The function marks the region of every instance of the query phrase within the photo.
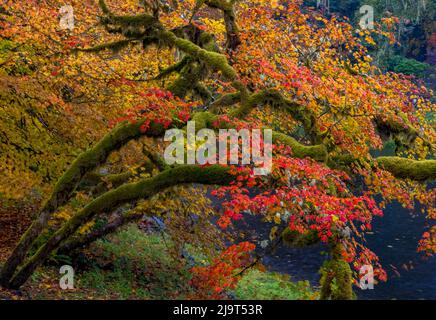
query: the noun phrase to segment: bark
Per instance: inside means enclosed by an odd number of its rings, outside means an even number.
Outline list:
[[[222,107],[232,106],[241,101],[241,96],[240,92],[234,92],[236,93],[232,93],[226,94],[222,96],[215,101],[210,105],[209,110],[213,113],[217,113],[219,108]]]

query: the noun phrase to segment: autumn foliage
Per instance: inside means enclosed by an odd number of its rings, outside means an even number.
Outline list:
[[[371,231],[373,218],[381,215],[387,202],[397,201],[410,210],[419,203],[428,219],[435,219],[435,193],[425,183],[435,179],[434,147],[436,136],[430,116],[435,111],[431,91],[414,78],[394,73],[382,73],[373,62],[368,50],[382,39],[395,44],[396,18],[381,20],[374,30],[360,30],[338,17],[327,18],[318,12],[302,8],[302,1],[193,1],[147,1],[140,7],[136,1],[6,1],[0,24],[0,36],[10,49],[0,49],[5,58],[1,65],[0,88],[2,100],[0,134],[6,138],[2,140],[0,194],[10,198],[37,198],[52,222],[37,227],[54,240],[26,262],[19,259],[26,266],[7,285],[21,284],[26,270],[30,272],[66,240],[79,238],[120,205],[131,204],[140,213],[179,216],[182,199],[195,202],[197,197],[170,188],[185,183],[221,185],[211,192],[223,201],[217,224],[224,233],[233,222],[253,213],[274,224],[275,231],[284,229],[303,236],[314,234],[317,242],[341,248],[341,259],[352,267],[355,280],[362,265],[373,264],[378,280],[387,280],[376,254],[365,247],[365,233]],[[171,168],[161,162],[165,144],[162,139],[166,129],[184,129],[188,120],[197,122],[202,128],[273,129],[273,169],[269,176],[253,176],[253,166],[204,166]],[[240,271],[249,263],[254,244],[243,242],[224,249],[221,253],[213,252],[210,265],[194,267],[192,285],[198,289],[200,297],[220,298],[226,289],[234,287]],[[63,176],[81,153],[90,148],[106,134],[125,127],[131,137],[108,147],[104,144],[97,160]],[[75,8],[75,29],[71,31],[59,29],[58,12],[60,6],[69,3]],[[418,246],[428,254],[434,253],[436,232],[432,229],[424,234]],[[388,140],[396,145],[394,157],[376,157],[374,151],[381,150]],[[117,198],[113,207],[105,207],[110,189]],[[61,219],[53,214],[60,206],[69,213]],[[48,195],[62,199],[43,206]],[[106,177],[86,175],[101,169]],[[121,194],[125,185],[133,190],[129,195]],[[218,241],[203,236],[198,237],[204,242]],[[195,208],[195,215],[202,215],[201,208]],[[283,235],[274,233],[269,242]],[[21,64],[21,72],[11,68]],[[174,238],[181,231],[173,228]],[[68,190],[61,197],[58,190]]]

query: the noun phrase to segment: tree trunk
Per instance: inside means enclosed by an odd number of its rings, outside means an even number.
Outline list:
[[[118,149],[130,140],[137,138],[146,133],[141,132],[140,127],[142,123],[140,121],[133,123],[125,122],[116,127],[104,137],[93,147],[80,155],[58,181],[50,197],[43,206],[37,219],[35,220],[24,234],[11,254],[0,272],[0,285],[7,287],[18,266],[24,261],[26,255],[33,243],[47,225],[48,220],[58,207],[63,205],[70,199],[73,192],[85,175],[105,161],[111,152]],[[153,135],[162,133],[163,127],[159,126],[155,126],[146,134]]]

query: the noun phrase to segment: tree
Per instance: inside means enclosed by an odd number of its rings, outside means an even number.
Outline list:
[[[54,51],[54,58],[44,56],[38,70],[29,77],[45,82],[45,87],[53,88],[53,84],[73,86],[74,94],[62,102],[65,110],[78,107],[79,99],[85,99],[90,109],[90,119],[112,117],[114,125],[106,135],[77,157],[60,177],[42,205],[37,217],[21,239],[1,270],[0,281],[4,287],[17,288],[54,252],[65,252],[89,243],[136,217],[130,210],[124,211],[97,231],[82,231],[85,226],[126,206],[154,196],[174,186],[190,184],[219,185],[214,194],[225,198],[223,213],[218,223],[223,229],[249,211],[262,214],[265,219],[277,223],[270,236],[292,245],[325,242],[332,247],[331,259],[322,271],[323,298],[352,299],[353,269],[359,270],[362,265],[373,264],[377,278],[385,281],[386,274],[378,263],[376,255],[364,246],[364,233],[371,229],[372,217],[383,214],[373,197],[381,194],[385,201],[398,200],[410,208],[417,200],[423,204],[429,217],[435,218],[434,191],[426,191],[425,182],[436,179],[436,161],[431,159],[434,154],[435,133],[427,117],[434,107],[430,100],[431,92],[396,74],[380,74],[372,65],[366,46],[374,41],[373,35],[391,38],[391,33],[381,30],[355,32],[349,24],[311,12],[302,13],[299,0],[283,6],[264,1],[145,1],[139,15],[136,1],[100,1],[98,9],[90,2],[81,3],[76,32],[56,30],[56,24],[46,22],[54,10],[50,2],[9,4],[2,28],[3,37],[15,43],[22,43],[42,51]],[[253,166],[203,165],[168,165],[162,158],[164,131],[173,128],[185,129],[188,120],[195,121],[197,130],[205,128],[273,128],[274,159],[272,173],[267,176],[253,176]],[[62,223],[50,227],[49,222],[75,198],[84,194],[89,200]],[[370,150],[383,148],[383,141],[395,140],[397,155],[389,157],[372,157]],[[106,173],[111,158],[124,156],[121,162],[132,164],[126,172]],[[435,229],[425,235],[422,249],[431,252]],[[39,16],[32,14],[35,4],[39,10]],[[56,44],[48,46],[47,37]],[[32,34],[18,26],[32,29]],[[253,196],[251,189],[261,190]]]

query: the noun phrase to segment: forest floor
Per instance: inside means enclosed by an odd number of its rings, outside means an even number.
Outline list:
[[[96,299],[100,300],[113,299],[131,299],[135,300],[162,299],[186,299],[195,297],[195,292],[189,284],[190,274],[188,265],[179,259],[174,259],[168,251],[171,240],[164,241],[160,234],[148,234],[133,224],[112,235],[95,243],[75,260],[73,264],[76,269],[74,279],[74,289],[62,290],[59,285],[60,274],[59,265],[72,263],[67,260],[61,261],[63,257],[57,257],[58,261],[52,261],[48,264],[38,269],[24,287],[18,291],[7,291],[0,289],[0,299],[68,299],[81,300]],[[316,299],[318,294],[312,290],[307,282],[291,282],[289,276],[253,269],[245,273],[238,285],[234,290],[228,292],[228,299],[284,299],[288,300],[305,299]],[[1,244],[3,252],[7,254],[11,249],[11,245],[7,248],[5,244],[13,244],[19,238],[15,237]],[[5,254],[0,259],[0,264],[5,260]]]
[[[22,205],[20,206],[12,205],[3,201],[0,201],[0,261],[4,261],[12,250],[15,244],[20,238],[30,224],[31,222],[30,213],[32,212],[29,206]]]

